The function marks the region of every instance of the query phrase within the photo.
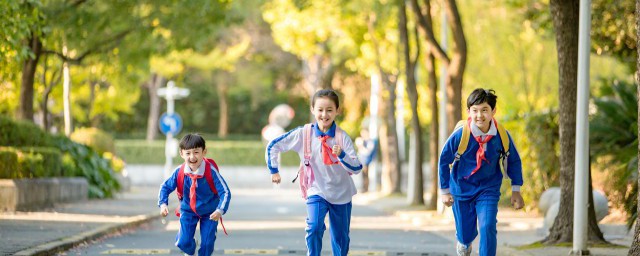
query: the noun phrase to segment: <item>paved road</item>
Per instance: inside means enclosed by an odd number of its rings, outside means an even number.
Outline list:
[[[271,254],[304,255],[306,251],[304,236],[306,210],[304,202],[299,195],[299,191],[290,181],[274,187],[270,184],[268,175],[249,175],[245,172],[223,173],[232,191],[231,208],[223,220],[230,236],[225,236],[219,228],[215,254],[267,255]],[[451,232],[441,233],[423,230],[398,216],[394,216],[354,200],[351,234],[351,254],[356,255],[454,255]],[[141,254],[180,255],[180,251],[173,245],[179,222],[175,216],[168,216],[164,225],[161,220],[155,220],[134,230],[118,234],[68,251],[66,255],[124,255]],[[330,254],[330,235],[328,229],[324,236],[323,248],[326,254]],[[292,170],[287,170],[282,174],[285,180],[291,175]]]

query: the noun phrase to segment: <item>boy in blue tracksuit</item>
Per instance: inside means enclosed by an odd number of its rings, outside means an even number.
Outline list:
[[[439,161],[439,175],[440,179],[441,199],[446,206],[452,206],[456,225],[457,254],[467,256],[471,254],[471,244],[478,234],[478,229],[480,234],[480,256],[496,255],[497,240],[496,236],[497,232],[496,228],[499,196],[503,177],[501,170],[500,161],[504,153],[502,141],[498,133],[498,125],[494,117],[497,98],[494,91],[479,88],[472,91],[467,100],[467,109],[469,117],[465,123],[468,127],[470,134],[466,151],[456,159],[456,155],[463,136],[463,128],[456,129],[448,139],[443,148]],[[523,199],[520,193],[520,188],[523,183],[521,160],[510,136],[508,136],[509,142],[509,149],[505,160],[507,168],[505,172],[511,180],[512,192],[511,202],[515,209],[521,209],[524,205]]]
[[[175,169],[174,173],[160,187],[158,204],[163,217],[168,216],[168,195],[181,186],[183,191],[177,191],[178,195],[182,195],[179,208],[180,228],[176,237],[175,245],[187,255],[194,255],[196,250],[196,242],[194,238],[196,226],[200,221],[200,235],[202,240],[198,255],[211,255],[214,250],[218,221],[228,210],[231,194],[225,181],[218,171],[218,167],[212,159],[205,159],[206,151],[205,141],[199,134],[186,134],[179,143],[180,155],[184,160],[184,164]],[[182,185],[177,184],[181,181]]]

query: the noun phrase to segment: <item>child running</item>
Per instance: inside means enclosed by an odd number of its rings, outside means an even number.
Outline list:
[[[216,238],[218,222],[228,210],[231,194],[225,181],[220,174],[216,163],[211,159],[205,158],[206,152],[205,140],[199,134],[186,134],[179,143],[180,156],[185,160],[162,185],[159,192],[159,199],[158,204],[163,217],[168,216],[168,197],[176,188],[180,204],[179,209],[176,209],[176,213],[180,218],[180,227],[176,237],[175,245],[187,255],[194,255],[196,251],[196,242],[194,237],[197,224],[200,223],[200,229],[201,245],[197,255],[212,255]]]
[[[324,220],[327,213],[329,217],[333,255],[347,256],[350,240],[349,235],[352,204],[352,198],[357,192],[355,185],[350,175],[359,173],[362,167],[355,152],[351,138],[335,124],[335,119],[339,112],[339,97],[334,90],[324,89],[316,92],[311,99],[311,110],[316,122],[294,129],[270,142],[266,150],[266,157],[267,165],[271,173],[271,181],[277,184],[281,182],[278,166],[278,153],[292,150],[297,152],[301,160],[301,168],[299,172],[300,187],[307,206],[307,220],[306,235],[307,255],[316,256],[321,255],[322,247],[322,239],[325,228]]]
[[[484,256],[496,255],[497,245],[497,214],[503,175],[501,171],[501,166],[511,180],[511,203],[516,210],[524,207],[524,202],[519,190],[523,183],[521,159],[510,136],[495,120],[497,97],[494,90],[487,90],[479,88],[474,90],[467,99],[468,118],[461,127],[456,129],[445,143],[439,159],[439,172],[442,201],[446,206],[453,206],[453,211],[456,229],[457,247],[457,255],[462,256],[471,255],[471,245],[479,231],[480,237],[479,255]]]

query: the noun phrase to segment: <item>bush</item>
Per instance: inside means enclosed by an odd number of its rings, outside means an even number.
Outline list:
[[[522,172],[524,183],[523,188],[521,193],[526,203],[527,208],[532,209],[537,206],[539,197],[544,191],[551,187],[559,185],[559,140],[558,115],[556,111],[547,111],[545,112],[530,113],[522,118],[515,118],[511,120],[506,120],[503,123],[514,141],[515,146],[522,160]],[[508,195],[501,198],[501,205],[510,205],[511,186],[510,185],[511,180],[505,178],[501,191],[503,195]]]
[[[77,143],[64,136],[55,136],[54,141],[60,150],[70,155],[69,157],[65,156],[64,165],[72,169],[76,175],[81,176],[86,178],[89,184],[89,196],[93,198],[107,198],[112,197],[114,192],[120,189],[120,185],[114,176],[115,174],[110,164],[109,160],[105,159],[90,147]]]
[[[54,146],[50,136],[44,131],[34,124],[30,122],[14,120],[6,116],[0,115],[0,146]]]
[[[0,178],[4,179],[8,179],[15,178],[14,175],[18,172],[19,168],[17,151],[13,148],[9,147],[0,147]]]
[[[77,129],[71,134],[70,138],[74,141],[85,145],[90,147],[96,151],[100,154],[104,154],[106,152],[114,152],[114,141],[112,136],[105,132],[96,128],[90,127],[88,128],[83,128]]]
[[[108,160],[109,161],[110,161],[111,166],[115,172],[120,173],[121,173],[125,166],[125,163],[123,159],[122,159],[110,152],[106,152],[103,154],[103,158]]]
[[[207,141],[207,157],[213,158],[219,165],[234,165],[257,166],[266,166],[265,157],[265,153],[266,145],[260,141]],[[116,140],[116,151],[119,155],[124,156],[124,160],[129,164],[164,164],[165,160],[165,141],[154,141],[150,142],[143,140]],[[282,155],[282,165],[287,166],[297,166],[300,161],[298,155],[293,152],[287,152]],[[178,155],[173,159],[173,163],[177,165],[183,161]]]
[[[114,176],[115,174],[111,166],[110,160],[105,159],[90,147],[77,143],[62,135],[51,135],[45,132],[32,123],[13,120],[5,116],[0,116],[0,145],[24,147],[20,149],[6,149],[0,150],[0,166],[4,165],[6,169],[0,170],[1,174],[10,178],[48,177],[63,175],[69,177],[76,176],[85,177],[89,184],[89,196],[93,198],[101,198],[112,197],[114,192],[121,188]],[[55,147],[53,148],[42,148],[44,147]],[[15,153],[15,158],[11,155]],[[5,173],[8,169],[10,173]]]
[[[57,148],[49,147],[25,147],[19,149],[20,153],[18,163],[19,161],[21,171],[25,177],[31,177],[35,178],[46,177],[57,177],[62,175],[62,154]]]

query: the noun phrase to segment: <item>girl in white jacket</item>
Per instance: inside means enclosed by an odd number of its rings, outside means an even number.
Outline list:
[[[302,192],[307,204],[307,216],[306,239],[308,255],[320,255],[322,247],[322,237],[325,229],[324,220],[327,213],[329,214],[332,247],[333,255],[347,256],[349,248],[349,234],[352,203],[352,198],[357,192],[355,185],[350,175],[359,173],[362,167],[355,152],[351,138],[333,122],[339,111],[339,98],[336,91],[325,89],[316,92],[311,98],[311,111],[315,118],[315,123],[296,128],[270,142],[266,150],[266,159],[268,167],[272,175],[272,182],[278,184],[281,180],[278,169],[278,153],[294,150],[299,154],[302,165],[300,175]]]

